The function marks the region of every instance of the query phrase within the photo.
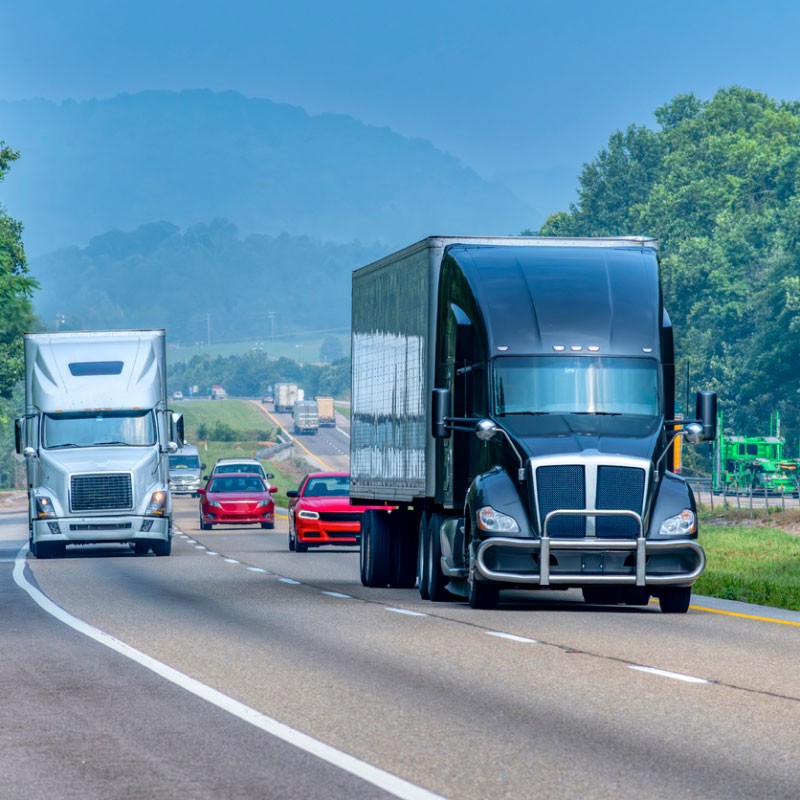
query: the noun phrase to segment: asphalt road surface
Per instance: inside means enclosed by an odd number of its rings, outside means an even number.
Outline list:
[[[52,560],[17,562],[17,578],[39,587],[66,620],[77,618],[116,638],[97,641],[46,612],[13,579],[14,555],[27,534],[22,515],[0,515],[0,600],[3,610],[3,704],[0,721],[3,767],[0,797],[174,798],[375,797],[524,798],[532,797],[795,798],[800,794],[800,615],[698,598],[688,615],[663,615],[653,607],[587,607],[575,592],[504,593],[498,610],[472,611],[464,603],[423,603],[414,590],[368,589],[360,586],[356,550],[325,548],[302,554],[288,552],[284,519],[275,532],[246,527],[198,531],[197,501],[178,499],[176,521],[180,531],[171,557],[136,556],[121,546],[70,548],[66,557]],[[293,732],[282,739],[280,722]],[[394,775],[409,783],[391,784]]]

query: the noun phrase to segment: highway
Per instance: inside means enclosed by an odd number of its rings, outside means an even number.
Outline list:
[[[359,583],[357,553],[349,548],[288,553],[285,519],[274,532],[251,528],[198,530],[196,500],[176,499],[178,533],[171,558],[140,557],[118,546],[71,548],[66,558],[38,561],[17,554],[27,535],[21,513],[0,514],[0,592],[4,618],[2,739],[4,760],[0,798],[82,797],[235,798],[311,797],[526,798],[535,795],[572,797],[797,797],[800,789],[800,614],[697,598],[688,616],[662,615],[653,608],[585,606],[575,592],[510,594],[496,611],[473,611],[462,603],[423,603],[415,590],[366,589]]]

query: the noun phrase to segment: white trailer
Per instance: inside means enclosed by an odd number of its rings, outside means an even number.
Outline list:
[[[291,413],[293,406],[299,399],[298,394],[299,394],[297,385],[292,383],[279,383],[275,385],[274,398],[274,410],[278,413],[284,412]]]
[[[168,456],[183,446],[183,418],[167,409],[165,331],[94,331],[29,334],[24,335],[26,415],[16,421],[16,443],[27,464],[29,511],[29,539],[32,555],[41,558],[64,554],[67,544],[119,542],[130,544],[137,553],[171,554],[172,510],[168,481]]]

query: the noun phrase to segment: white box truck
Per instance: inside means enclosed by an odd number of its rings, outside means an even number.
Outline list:
[[[67,544],[129,543],[137,553],[167,556],[171,552],[172,508],[168,482],[168,457],[183,446],[183,418],[167,409],[165,345],[165,331],[93,331],[28,334],[24,335],[26,414],[16,421],[16,446],[27,462],[29,513],[29,541],[32,554],[40,559],[64,554]]]
[[[334,403],[334,398],[330,396],[319,396],[315,398],[319,412],[319,427],[336,427]]]
[[[296,384],[290,383],[279,383],[275,385],[274,398],[274,411],[277,413],[291,413],[293,406],[298,400],[298,388]]]

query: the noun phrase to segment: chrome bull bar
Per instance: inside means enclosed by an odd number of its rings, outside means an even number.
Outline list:
[[[705,566],[705,555],[703,549],[696,541],[688,539],[670,540],[649,540],[644,537],[642,517],[635,512],[627,510],[564,510],[550,511],[545,518],[542,534],[539,539],[527,539],[500,537],[486,539],[478,546],[475,563],[476,570],[486,579],[500,582],[546,586],[554,584],[624,584],[639,586],[693,583],[702,573]],[[550,557],[551,549],[587,551],[636,551],[635,575],[603,575],[578,573],[550,575]],[[636,520],[638,528],[636,539],[607,539],[585,538],[575,539],[557,538],[554,546],[548,532],[549,523],[555,516],[627,516]],[[485,561],[486,552],[493,547],[515,548],[539,553],[539,574],[499,572],[488,567]],[[692,550],[697,558],[697,566],[689,572],[666,574],[647,574],[646,569],[646,559],[648,554],[670,550]]]

